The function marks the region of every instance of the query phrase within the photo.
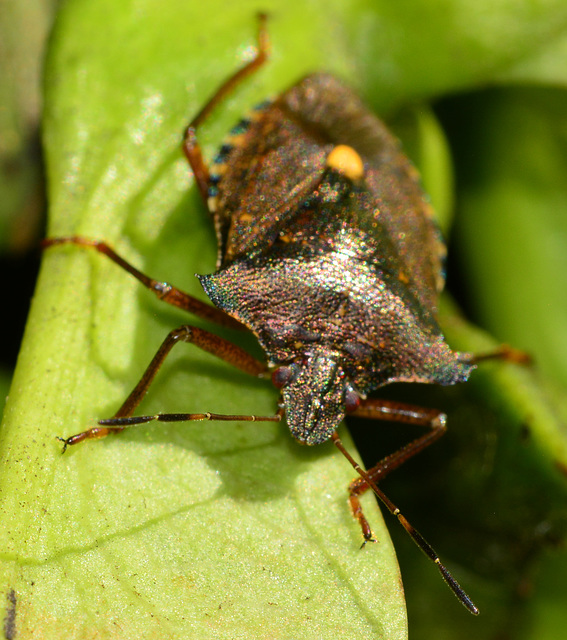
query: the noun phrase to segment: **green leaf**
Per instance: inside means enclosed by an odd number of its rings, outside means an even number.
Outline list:
[[[454,204],[454,184],[452,160],[447,140],[442,129],[431,108],[426,105],[421,105],[400,110],[394,118],[390,118],[388,122],[392,130],[403,142],[403,149],[420,170],[423,187],[427,193],[434,208],[437,221],[444,235],[447,235],[452,220]]]
[[[41,631],[44,637],[197,637],[332,637],[340,629],[349,636],[405,638],[405,613],[395,555],[372,498],[365,502],[380,542],[360,552],[361,534],[347,507],[347,486],[354,472],[331,444],[311,450],[298,447],[280,424],[198,424],[143,428],[60,455],[61,445],[54,436],[71,434],[114,412],[170,329],[188,320],[181,314],[164,307],[101,256],[70,247],[47,251],[2,433],[3,587],[14,590],[19,604],[18,638]],[[209,8],[178,2],[166,12],[158,2],[138,3],[136,12],[128,3],[76,2],[65,5],[55,30],[47,74],[45,132],[52,213],[49,235],[79,234],[106,239],[141,268],[203,297],[193,273],[212,271],[215,258],[214,233],[194,190],[179,145],[184,125],[226,76],[241,64],[243,50],[255,44],[256,22],[253,9],[229,8],[211,25]],[[273,414],[278,396],[269,383],[249,379],[208,355],[183,347],[171,356],[142,409],[148,412],[185,410]],[[327,50],[312,46],[313,25],[297,30],[293,14],[285,13],[269,27],[274,43],[285,42],[293,32],[291,52],[275,44],[273,66],[245,84],[201,133],[208,156],[236,118],[259,99],[311,67],[322,67]]]
[[[380,542],[359,551],[360,533],[348,510],[345,492],[353,471],[330,445],[305,450],[294,443],[281,425],[204,423],[141,427],[102,442],[85,444],[61,456],[57,435],[67,436],[116,411],[168,331],[188,319],[161,305],[103,257],[73,246],[47,251],[0,437],[2,590],[15,593],[17,637],[192,638],[406,637],[405,611],[393,549],[370,496],[364,504]],[[220,83],[248,57],[256,36],[255,11],[268,10],[273,53],[270,63],[236,90],[198,133],[208,159],[233,123],[258,101],[286,87],[311,70],[326,69],[345,77],[381,112],[448,91],[485,84],[533,56],[567,25],[567,8],[561,0],[533,3],[414,2],[403,9],[390,2],[226,2],[67,0],[58,15],[47,67],[44,130],[51,207],[50,236],[76,234],[105,239],[143,271],[202,297],[194,273],[212,272],[215,258],[214,235],[179,149],[182,129]],[[277,395],[269,384],[236,375],[229,367],[194,349],[180,347],[170,358],[141,408],[147,413],[187,410],[271,414]],[[416,599],[433,595],[437,619],[444,619],[445,602],[460,620],[467,617],[428,563],[434,586],[417,590]],[[441,199],[450,197],[440,135],[436,144],[422,146],[426,180],[434,157],[441,167]],[[472,564],[465,562],[472,580],[482,583]],[[251,340],[225,333],[254,350]]]
[[[537,364],[550,376],[567,386],[567,298],[564,294],[567,268],[567,184],[564,179],[567,168],[567,92],[562,89],[523,88],[488,92],[479,96],[462,114],[468,123],[467,150],[469,158],[462,175],[462,214],[459,225],[460,249],[468,264],[472,302],[478,319],[497,336],[537,355]],[[498,279],[490,276],[499,273]]]

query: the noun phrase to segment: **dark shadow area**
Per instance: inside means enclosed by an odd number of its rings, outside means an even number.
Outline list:
[[[40,264],[40,252],[38,248],[32,248],[23,253],[0,255],[0,272],[4,277],[3,288],[2,339],[0,343],[0,366],[9,370],[14,370],[23,335],[26,321],[34,291]]]

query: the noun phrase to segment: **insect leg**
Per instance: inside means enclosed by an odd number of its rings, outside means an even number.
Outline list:
[[[204,161],[196,135],[196,130],[207,118],[217,105],[225,99],[245,78],[253,73],[267,61],[270,47],[268,34],[266,26],[267,16],[261,12],[258,16],[258,28],[257,49],[255,57],[249,62],[229,77],[219,88],[190,123],[186,129],[183,144],[183,150],[191,167],[202,198],[207,204],[209,185],[209,170]]]
[[[49,238],[42,241],[42,248],[65,244],[71,244],[83,247],[91,248],[106,256],[111,260],[130,274],[156,295],[162,301],[220,325],[236,329],[244,329],[242,325],[223,311],[188,294],[168,283],[156,280],[141,272],[119,255],[105,242],[77,236]]]
[[[529,354],[510,346],[511,345],[504,344],[493,351],[479,354],[475,354],[470,356],[461,358],[461,361],[474,365],[490,360],[499,360],[512,363],[524,365],[528,365],[532,364],[532,358]]]
[[[120,427],[117,431],[127,427],[154,421],[165,422],[209,421],[239,421],[262,422],[280,422],[283,416],[283,411],[280,410],[273,415],[267,416],[262,416],[247,414],[217,414],[209,412],[201,413],[173,413],[157,414],[141,416],[119,417],[100,420],[98,424],[104,426]]]
[[[393,453],[387,456],[370,469],[366,473],[373,483],[378,483],[390,473],[408,460],[428,447],[445,433],[446,416],[437,410],[381,399],[365,399],[352,414],[359,417],[412,424],[430,428],[427,432]],[[349,488],[349,501],[354,515],[360,524],[365,542],[373,540],[372,532],[360,505],[359,496],[371,488],[363,478],[359,477],[352,482]]]
[[[435,563],[444,580],[462,604],[474,615],[478,615],[479,610],[457,581],[443,564],[433,548],[402,514],[397,506],[390,500],[378,486],[371,476],[380,464],[367,472],[365,472],[344,447],[336,431],[332,437],[334,443],[355,469],[363,482],[364,489],[358,491],[357,495],[368,489],[372,490],[393,515],[397,517],[400,523],[423,553]],[[411,453],[402,455],[400,461],[396,460],[397,454],[387,457],[394,460],[394,466],[379,476],[384,477],[389,471],[403,463],[403,462],[442,435],[445,429],[444,425],[440,430],[433,428],[433,433],[440,432],[432,440],[422,446],[418,446]],[[354,481],[351,485],[351,499],[353,495],[353,486],[358,481]],[[421,440],[421,438],[409,444],[410,448]],[[401,451],[407,450],[405,446]]]
[[[245,373],[252,375],[259,376],[267,370],[266,364],[254,358],[238,346],[206,330],[187,325],[183,325],[169,333],[150,363],[136,386],[112,418],[107,421],[102,421],[101,425],[64,439],[59,438],[64,444],[63,451],[69,446],[90,439],[99,439],[120,431],[130,424],[137,424],[132,420],[112,420],[130,417],[145,395],[157,373],[174,345],[180,342],[191,343],[231,364]],[[148,422],[147,417],[143,417],[139,422]]]

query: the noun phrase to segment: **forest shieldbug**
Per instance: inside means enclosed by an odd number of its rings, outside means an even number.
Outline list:
[[[350,89],[329,74],[311,74],[273,100],[261,104],[234,128],[209,169],[204,163],[195,133],[198,127],[233,88],[267,61],[269,47],[264,17],[260,17],[257,56],[222,85],[186,129],[183,148],[215,226],[218,243],[217,271],[199,279],[214,307],[166,283],[149,278],[119,256],[104,242],[74,236],[46,239],[43,245],[72,244],[94,248],[122,267],[164,301],[220,325],[252,330],[267,355],[267,363],[261,362],[236,345],[204,329],[184,325],[170,332],[131,394],[112,418],[100,421],[98,426],[62,440],[65,448],[88,439],[101,438],[135,424],[157,421],[215,420],[278,421],[285,415],[291,433],[298,442],[312,446],[331,439],[359,474],[349,488],[350,505],[366,542],[374,539],[358,498],[370,488],[397,518],[423,552],[435,562],[445,580],[466,609],[477,615],[478,609],[441,562],[437,554],[377,486],[385,476],[438,439],[445,431],[445,415],[439,411],[368,397],[369,392],[392,382],[418,382],[448,385],[467,380],[477,358],[450,350],[436,322],[437,299],[444,283],[442,266],[445,249],[414,169],[395,139]],[[190,342],[230,363],[249,375],[264,376],[271,372],[273,384],[281,390],[280,408],[274,416],[222,415],[209,413],[132,416],[171,349],[178,342]],[[363,417],[426,426],[427,432],[365,472],[343,447],[336,429],[347,413]]]

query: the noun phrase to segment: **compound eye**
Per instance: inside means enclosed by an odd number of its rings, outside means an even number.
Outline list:
[[[352,388],[348,388],[345,394],[345,407],[347,413],[352,413],[360,406],[361,400],[360,396]]]
[[[277,389],[280,389],[289,384],[298,373],[299,367],[296,363],[291,365],[278,367],[273,373],[272,376],[272,382]]]

